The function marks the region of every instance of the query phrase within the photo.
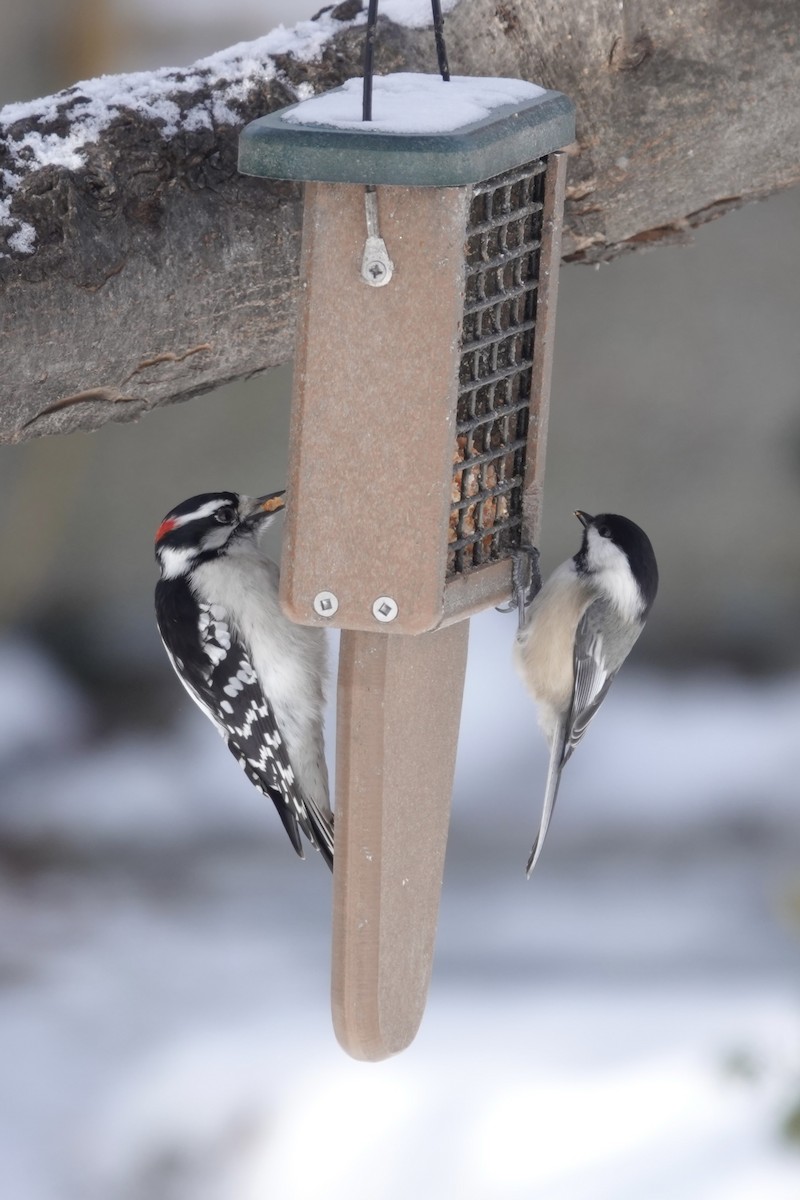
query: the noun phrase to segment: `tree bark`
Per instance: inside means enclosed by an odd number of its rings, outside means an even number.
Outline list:
[[[81,85],[49,98],[47,117],[23,116],[0,128],[0,179],[14,186],[0,224],[9,237],[0,265],[2,369],[0,373],[0,441],[13,442],[41,434],[96,428],[107,420],[129,420],[158,405],[180,400],[285,362],[292,355],[302,196],[296,184],[243,178],[236,169],[238,131],[247,120],[295,100],[299,84],[323,91],[360,72],[363,26],[351,23],[361,10],[360,0],[346,0],[323,18],[336,27],[316,60],[265,55],[263,77],[234,67],[224,81],[204,66],[168,73],[179,109],[207,112],[206,123],[184,120],[170,133],[162,119],[123,109],[83,152],[83,163],[69,167],[28,162],[21,143],[32,133],[67,135]],[[694,226],[800,180],[800,35],[794,0],[463,0],[445,21],[448,50],[453,73],[520,76],[570,94],[578,108],[578,133],[572,153],[564,236],[564,258],[585,263],[608,261],[623,252],[688,239]],[[408,29],[381,19],[376,70],[436,70],[432,31]],[[217,101],[225,88],[228,115],[219,116]],[[32,227],[33,239],[18,236],[24,226]]]

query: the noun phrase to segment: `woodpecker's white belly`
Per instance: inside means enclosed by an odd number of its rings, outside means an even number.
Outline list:
[[[200,598],[225,608],[235,633],[248,651],[263,693],[271,703],[301,791],[325,813],[330,813],[327,770],[323,737],[324,684],[327,676],[325,631],[293,624],[283,613],[278,602],[279,568],[249,544],[243,543],[241,548],[226,554],[223,565],[215,560],[201,565],[194,572],[193,585]]]

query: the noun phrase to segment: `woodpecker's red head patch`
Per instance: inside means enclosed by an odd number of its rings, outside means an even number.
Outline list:
[[[164,537],[175,528],[178,522],[173,518],[166,518],[159,526],[155,536],[155,543],[158,544],[162,539]]]

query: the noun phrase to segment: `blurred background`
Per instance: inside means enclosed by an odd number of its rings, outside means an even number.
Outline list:
[[[602,269],[562,270],[542,549],[546,572],[578,548],[574,508],[623,511],[648,529],[659,557],[663,586],[646,632],[566,774],[546,855],[529,885],[522,870],[539,817],[545,750],[509,662],[514,620],[491,612],[475,618],[437,956],[428,1010],[417,1042],[395,1062],[354,1064],[335,1045],[328,1011],[330,882],[319,859],[297,863],[274,816],[172,676],[154,628],[152,534],[164,513],[185,496],[219,487],[257,493],[283,484],[291,381],[288,367],[151,415],[142,422],[0,450],[0,894],[0,1171],[13,1200],[288,1200],[457,1195],[462,1200],[779,1200],[800,1195],[800,819],[798,815],[800,394],[800,191],[741,210],[700,231],[693,246],[630,256]],[[42,95],[93,74],[176,65],[314,13],[320,4],[197,0],[7,0],[0,54],[0,103]],[[499,757],[482,752],[488,732]]]

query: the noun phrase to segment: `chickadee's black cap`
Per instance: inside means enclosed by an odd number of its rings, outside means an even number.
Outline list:
[[[584,527],[584,543],[578,557],[585,552],[587,532],[593,526],[600,535],[609,539],[625,553],[632,573],[640,590],[645,606],[643,616],[647,615],[656,597],[659,580],[658,568],[653,548],[648,536],[640,526],[622,515],[610,513],[603,513],[593,516],[581,510],[576,510],[575,515]]]

